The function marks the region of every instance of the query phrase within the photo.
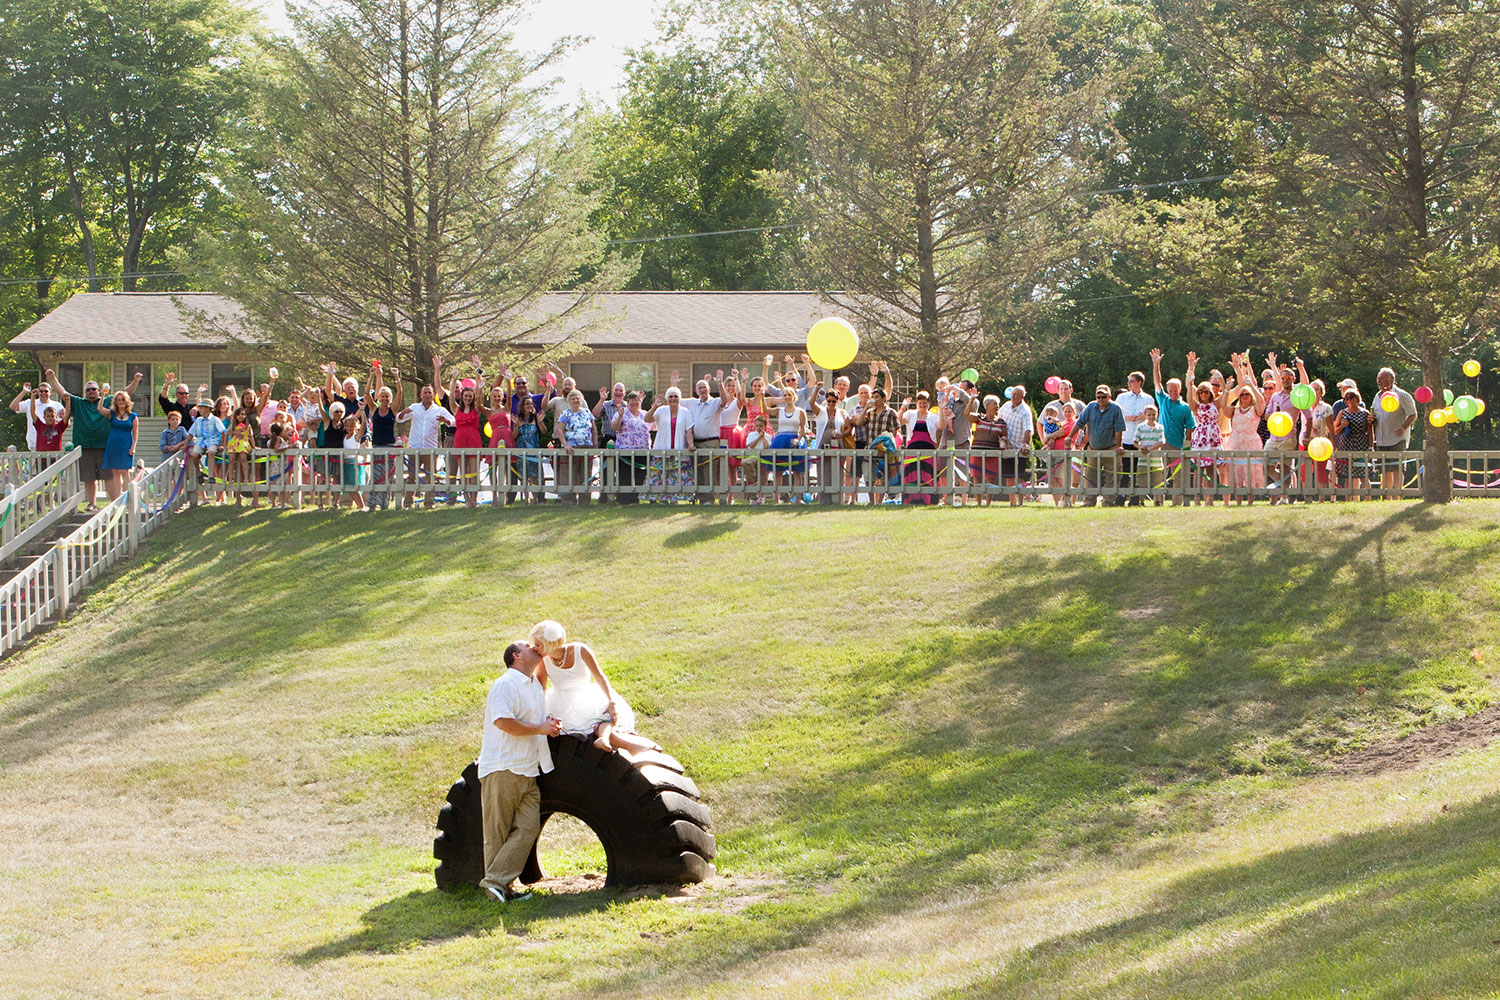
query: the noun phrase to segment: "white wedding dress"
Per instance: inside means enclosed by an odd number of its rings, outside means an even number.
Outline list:
[[[561,720],[562,733],[592,739],[599,724],[608,720],[607,707],[608,699],[588,668],[575,653],[575,647],[569,646],[563,660],[565,667],[548,662],[547,669],[550,685],[546,694],[548,713]],[[616,691],[617,728],[626,732],[634,732],[636,721],[633,711],[623,697]]]

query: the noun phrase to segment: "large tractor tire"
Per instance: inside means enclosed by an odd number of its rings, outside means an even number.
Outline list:
[[[664,752],[605,753],[584,740],[566,736],[549,738],[554,770],[538,779],[542,827],[554,812],[574,816],[588,826],[604,846],[607,864],[606,886],[697,883],[713,876],[716,849],[710,812],[680,763]],[[483,839],[480,788],[476,764],[471,763],[450,789],[438,818],[434,854],[439,863],[435,875],[440,890],[476,885],[483,876]],[[530,885],[543,877],[534,844],[521,881]]]

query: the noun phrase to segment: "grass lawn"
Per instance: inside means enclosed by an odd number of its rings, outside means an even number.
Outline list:
[[[72,619],[0,669],[0,996],[364,997],[534,995],[1052,997],[1480,997],[1500,992],[1500,743],[1373,773],[1335,766],[1347,751],[1478,712],[1492,703],[1500,590],[1500,507],[1478,500],[1436,510],[1406,503],[1178,510],[495,510],[352,514],[199,511],[174,521]],[[433,888],[432,825],[447,786],[477,751],[483,699],[504,643],[546,616],[591,643],[648,732],[686,763],[715,813],[722,878],[684,896],[576,890],[573,878],[510,908]],[[556,875],[602,872],[602,851],[580,824],[559,823],[543,836],[543,863]]]

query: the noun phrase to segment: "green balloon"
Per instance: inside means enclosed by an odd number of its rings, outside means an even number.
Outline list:
[[[1291,390],[1291,401],[1296,408],[1303,410],[1310,409],[1314,404],[1314,391],[1311,385],[1305,384],[1298,384]]]
[[[968,368],[961,373],[961,379],[977,383],[979,376],[979,374],[976,369]]]
[[[1455,395],[1451,389],[1444,389],[1445,406],[1453,406],[1455,402]]]
[[[1456,397],[1452,404],[1456,416],[1463,422],[1468,422],[1474,419],[1478,414],[1478,402],[1474,397],[1467,395]]]

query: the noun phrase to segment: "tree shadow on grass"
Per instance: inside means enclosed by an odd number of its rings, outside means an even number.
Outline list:
[[[667,537],[662,543],[665,548],[674,549],[685,548],[719,539],[738,530],[741,524],[737,515],[724,515],[681,530]]]
[[[722,835],[721,853],[778,858],[778,844],[809,845],[787,862],[792,877],[854,877],[867,889],[831,922],[900,913],[924,892],[991,886],[1074,850],[1104,854],[1139,848],[1151,834],[1208,829],[1224,819],[1212,785],[1223,776],[1262,772],[1303,773],[1362,739],[1372,725],[1417,724],[1436,714],[1477,711],[1490,697],[1482,669],[1433,653],[1465,641],[1454,634],[1455,582],[1500,554],[1500,532],[1459,550],[1430,549],[1396,566],[1386,556],[1386,535],[1441,527],[1426,508],[1404,507],[1360,532],[1309,542],[1304,524],[1260,524],[1253,547],[1229,565],[1215,551],[1181,552],[1146,542],[1121,554],[1083,550],[1059,556],[1018,552],[977,571],[993,580],[993,596],[954,617],[961,624],[855,672],[856,682],[836,687],[813,708],[856,736],[867,722],[879,733],[864,750],[838,750],[845,762],[783,787],[769,816]]]
[[[535,924],[608,908],[620,898],[620,890],[606,889],[538,896],[518,902],[501,905],[477,889],[464,889],[456,891],[417,890],[378,904],[361,915],[362,930],[294,955],[294,962],[302,966],[359,953],[389,953],[405,951],[418,945],[493,932],[503,926],[507,933],[525,936]]]
[[[1205,870],[1177,880],[1149,900],[1136,915],[1044,941],[1006,963],[1005,969],[952,992],[950,997],[1255,996],[1492,996],[1500,981],[1494,946],[1500,917],[1500,847],[1493,833],[1500,825],[1500,800],[1493,796],[1416,822],[1279,852],[1248,863]]]

